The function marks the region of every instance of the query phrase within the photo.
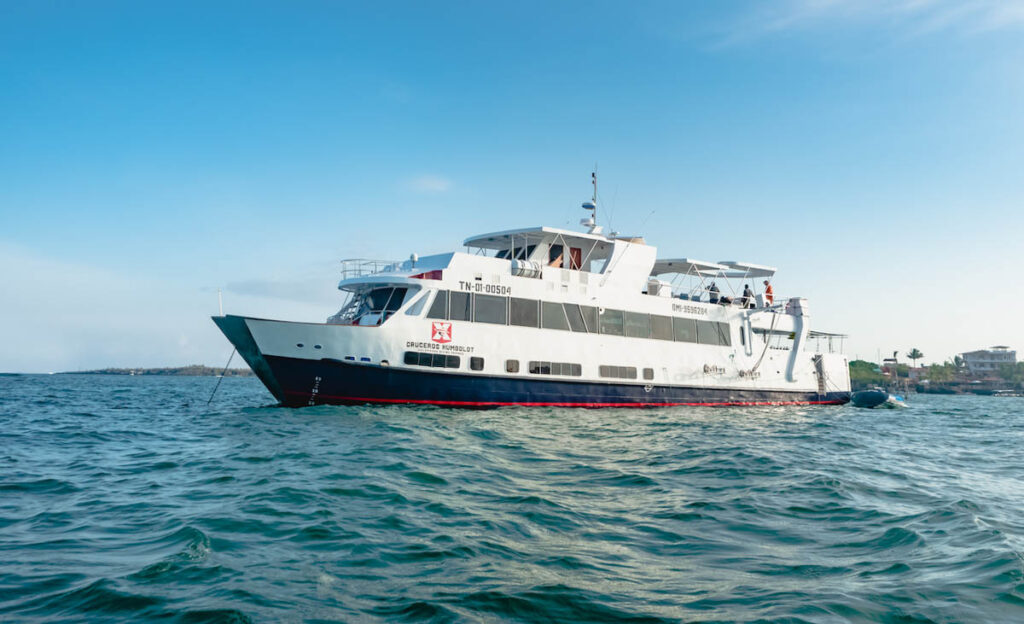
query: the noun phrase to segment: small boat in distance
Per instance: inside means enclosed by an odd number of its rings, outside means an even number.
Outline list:
[[[397,403],[468,407],[515,405],[583,407],[635,407],[689,405],[730,406],[843,404],[851,398],[847,359],[831,347],[846,336],[811,330],[807,298],[755,294],[748,286],[774,277],[775,268],[741,261],[708,262],[686,257],[658,258],[656,249],[640,237],[605,234],[596,223],[596,180],[594,199],[582,204],[591,214],[580,222],[585,232],[538,226],[481,234],[464,240],[465,250],[418,257],[401,262],[344,261],[339,289],[350,296],[341,309],[324,323],[289,322],[223,314],[212,318],[268,389],[283,405]],[[826,353],[814,348],[824,338]]]

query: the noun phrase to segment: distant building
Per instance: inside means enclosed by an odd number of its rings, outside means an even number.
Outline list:
[[[1008,364],[1012,365],[1016,363],[1016,351],[1010,350],[1008,346],[995,346],[990,349],[967,352],[962,354],[968,374],[985,376],[997,373],[1002,365]]]

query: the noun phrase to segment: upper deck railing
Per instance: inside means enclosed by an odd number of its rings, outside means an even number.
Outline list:
[[[402,263],[388,260],[378,260],[358,258],[341,260],[341,271],[342,279],[347,279],[359,277],[398,270]]]

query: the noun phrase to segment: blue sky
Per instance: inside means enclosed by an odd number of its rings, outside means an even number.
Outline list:
[[[601,214],[618,232],[642,234],[665,255],[746,260],[780,267],[776,292],[809,296],[817,328],[851,333],[850,356],[921,348],[929,361],[997,343],[1024,349],[1021,245],[1024,229],[1024,2],[1016,0],[783,0],[778,2],[532,3],[393,3],[271,2],[171,3],[38,2],[0,4],[0,372],[224,362],[231,349],[209,321],[221,286],[228,312],[320,321],[338,308],[337,260],[344,257],[402,258],[453,249],[469,234],[532,225],[575,226],[595,162],[601,179]]]

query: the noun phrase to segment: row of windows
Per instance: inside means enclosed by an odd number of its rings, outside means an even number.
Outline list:
[[[637,367],[602,365],[599,368],[599,373],[600,377],[626,379],[637,379]]]
[[[404,364],[409,365],[442,368],[460,368],[460,357],[445,354],[407,351],[404,355]],[[570,363],[539,361],[529,361],[528,366],[529,374],[569,376],[578,377],[582,376],[582,368],[580,364]],[[630,379],[637,379],[637,367],[601,365],[599,369],[599,376],[607,378]],[[470,369],[476,371],[483,371],[484,359],[480,357],[470,357]],[[518,360],[508,359],[506,363],[506,372],[511,373],[518,373],[520,369]],[[643,376],[644,380],[652,380],[654,376],[653,368],[643,368]]]
[[[581,365],[573,363],[566,363],[539,361],[529,361],[529,373],[534,374],[572,376],[579,377],[582,373]]]
[[[438,353],[415,352],[407,351],[404,355],[404,363],[407,365],[413,365],[434,367],[441,368],[460,368],[460,357]]]
[[[541,328],[578,332],[727,346],[731,346],[731,336],[728,323],[607,309],[600,313],[597,307],[572,304],[440,290],[427,313],[428,318]]]

